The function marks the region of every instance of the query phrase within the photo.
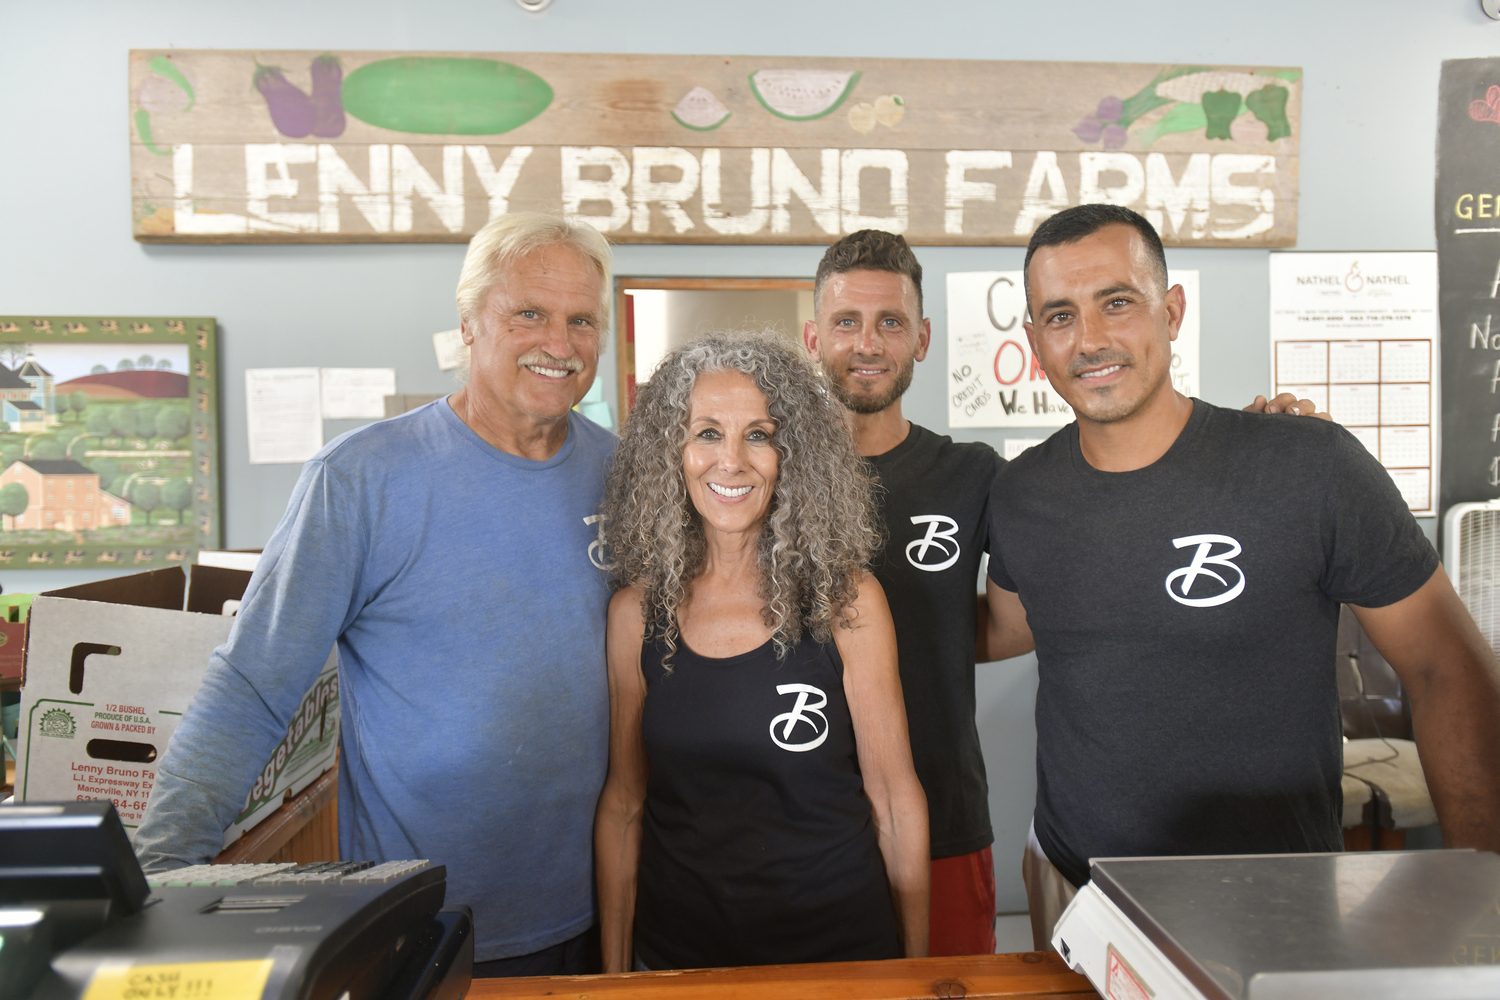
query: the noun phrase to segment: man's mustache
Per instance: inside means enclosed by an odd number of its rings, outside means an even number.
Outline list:
[[[567,370],[574,372],[582,372],[584,368],[583,362],[579,358],[559,359],[540,349],[534,349],[521,357],[518,361],[518,366],[533,366]]]
[[[1068,371],[1069,376],[1076,376],[1085,370],[1117,364],[1124,365],[1134,364],[1134,356],[1126,352],[1108,348],[1093,355],[1081,356],[1077,358],[1069,364]]]

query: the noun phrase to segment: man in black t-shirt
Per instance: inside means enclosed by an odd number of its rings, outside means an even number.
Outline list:
[[[1076,411],[1076,421],[1002,470],[992,496],[990,577],[1001,588],[991,610],[1033,632],[1039,662],[1037,800],[1025,878],[1039,947],[1074,887],[1087,880],[1090,857],[1331,851],[1342,850],[1340,713],[1333,666],[1339,603],[1348,603],[1408,691],[1423,768],[1448,846],[1500,849],[1500,695],[1493,658],[1388,475],[1358,441],[1337,425],[1229,411],[1175,393],[1167,367],[1185,306],[1181,286],[1168,289],[1162,244],[1144,218],[1118,206],[1086,205],[1057,214],[1038,228],[1027,254],[1028,338],[1051,383]]]
[[[886,594],[896,628],[900,670],[915,768],[928,798],[932,861],[930,947],[931,955],[993,953],[995,902],[987,783],[975,718],[975,638],[979,623],[974,588],[987,544],[989,491],[1002,459],[985,443],[958,443],[905,420],[900,401],[930,343],[930,325],[922,313],[921,266],[901,236],[867,229],[850,235],[830,247],[819,266],[815,286],[815,319],[805,325],[804,341],[850,414],[859,453],[869,459],[881,483],[880,500],[889,540],[872,569]],[[1029,635],[1023,646],[996,651],[995,658],[1029,652]]]

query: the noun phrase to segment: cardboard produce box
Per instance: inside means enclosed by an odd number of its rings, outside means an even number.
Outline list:
[[[0,595],[0,688],[12,689],[18,685],[22,674],[24,641],[26,617],[33,595]]]
[[[227,639],[233,620],[223,609],[237,607],[252,574],[248,571],[198,565],[169,568],[38,594],[30,611],[19,731],[16,797],[18,801],[111,799],[132,836],[143,814],[155,783],[155,770],[171,736],[202,681],[212,651]],[[339,693],[335,654],[331,653],[313,687],[307,692],[285,736],[263,768],[242,810],[224,837],[227,846],[333,765],[339,738]]]

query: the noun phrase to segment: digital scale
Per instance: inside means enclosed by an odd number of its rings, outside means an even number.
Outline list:
[[[1500,854],[1463,850],[1117,859],[1094,859],[1089,883],[1080,889],[1053,930],[1052,945],[1075,970],[1084,974],[1106,1000],[1496,1000],[1500,987]]]

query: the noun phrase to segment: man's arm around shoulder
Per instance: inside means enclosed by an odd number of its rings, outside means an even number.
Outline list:
[[[1452,587],[1445,571],[1440,567],[1427,582],[1409,597],[1379,609],[1351,606],[1366,632],[1400,677],[1411,702],[1414,732],[1425,777],[1448,847],[1500,851],[1500,675],[1493,652]]]
[[[986,594],[978,598],[978,607],[975,663],[999,661],[1032,652],[1035,646],[1023,606],[1017,593],[1003,589],[991,579],[986,578]]]

